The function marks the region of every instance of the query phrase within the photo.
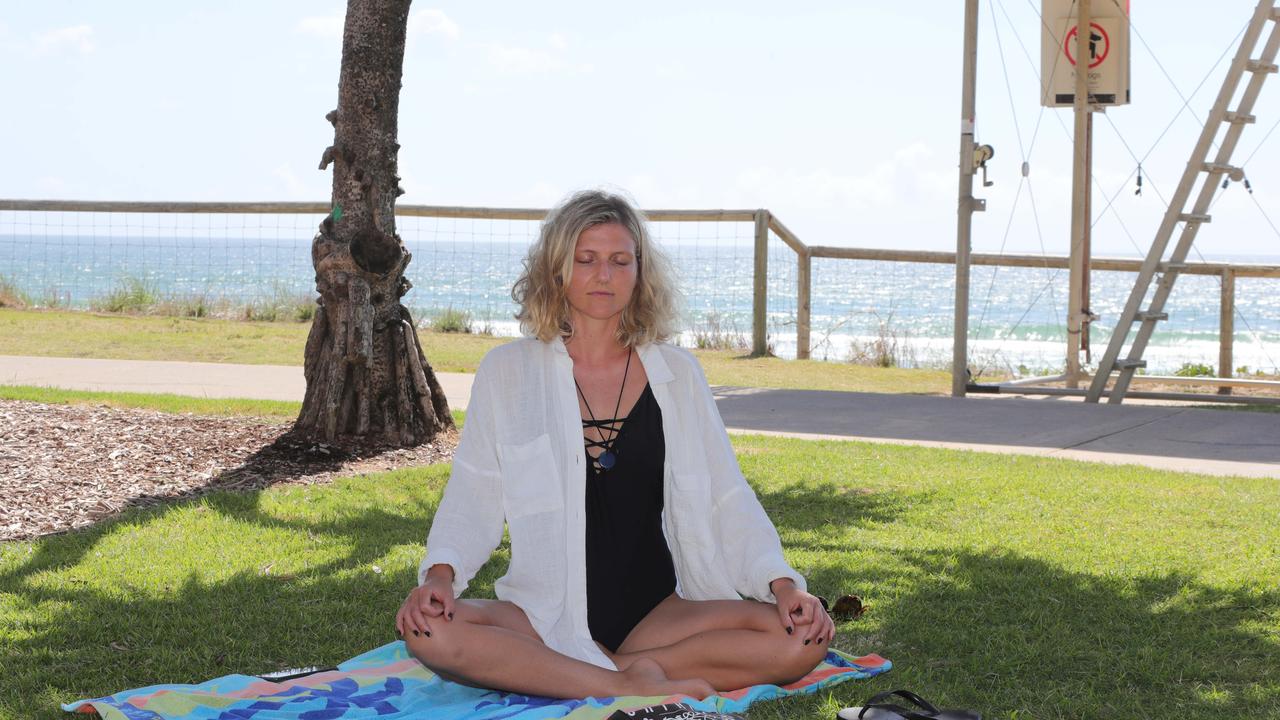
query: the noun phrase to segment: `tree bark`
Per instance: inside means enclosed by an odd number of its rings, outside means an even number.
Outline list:
[[[325,116],[335,127],[334,143],[322,153],[321,170],[333,165],[332,211],[323,221],[311,247],[319,305],[305,348],[306,396],[294,430],[310,438],[340,445],[371,443],[409,446],[428,441],[453,424],[446,398],[422,350],[410,312],[399,302],[412,286],[404,274],[411,258],[395,229],[395,200],[402,192],[397,174],[397,115],[410,0],[349,0],[345,23],[337,109]]]

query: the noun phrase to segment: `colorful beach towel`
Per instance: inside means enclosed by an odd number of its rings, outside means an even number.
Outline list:
[[[537,720],[562,717],[571,720],[602,720],[618,710],[678,702],[706,711],[739,712],[757,701],[808,693],[848,680],[866,678],[888,671],[892,663],[876,654],[853,658],[833,650],[811,674],[788,686],[759,685],[696,701],[685,697],[614,697],[562,700],[475,689],[439,679],[412,657],[400,640],[347,660],[336,669],[282,682],[271,682],[254,676],[230,675],[196,685],[157,685],[63,705],[66,712],[98,713],[107,720],[343,720],[359,718],[429,718],[443,720]]]

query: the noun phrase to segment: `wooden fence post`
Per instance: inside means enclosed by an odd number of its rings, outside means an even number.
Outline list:
[[[811,300],[811,272],[812,258],[806,247],[804,252],[797,253],[797,342],[796,358],[801,360],[810,358]]]
[[[1235,280],[1235,273],[1231,268],[1222,270],[1221,281],[1220,314],[1220,339],[1218,377],[1223,378],[1231,378],[1233,374],[1234,310]],[[1231,386],[1223,386],[1218,389],[1219,394],[1231,394]]]
[[[754,216],[755,226],[753,292],[753,332],[752,355],[759,357],[767,354],[767,323],[768,255],[769,211],[764,209],[757,209]]]

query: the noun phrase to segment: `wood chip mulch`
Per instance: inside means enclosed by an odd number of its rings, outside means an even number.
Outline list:
[[[27,539],[87,526],[129,507],[151,505],[219,490],[255,490],[282,483],[313,484],[344,476],[451,460],[457,433],[446,433],[431,443],[407,450],[371,446],[344,450],[288,436],[289,424],[272,424],[252,419],[196,416],[89,405],[53,405],[0,399],[0,540]]]

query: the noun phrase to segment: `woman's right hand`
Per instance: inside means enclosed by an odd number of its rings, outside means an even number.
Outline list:
[[[452,587],[452,568],[444,567],[448,569],[449,573],[438,573],[434,572],[439,566],[434,566],[428,574],[424,583],[411,591],[398,612],[396,618],[396,629],[403,638],[409,634],[431,636],[429,618],[443,618],[446,622],[453,619],[455,600]]]

